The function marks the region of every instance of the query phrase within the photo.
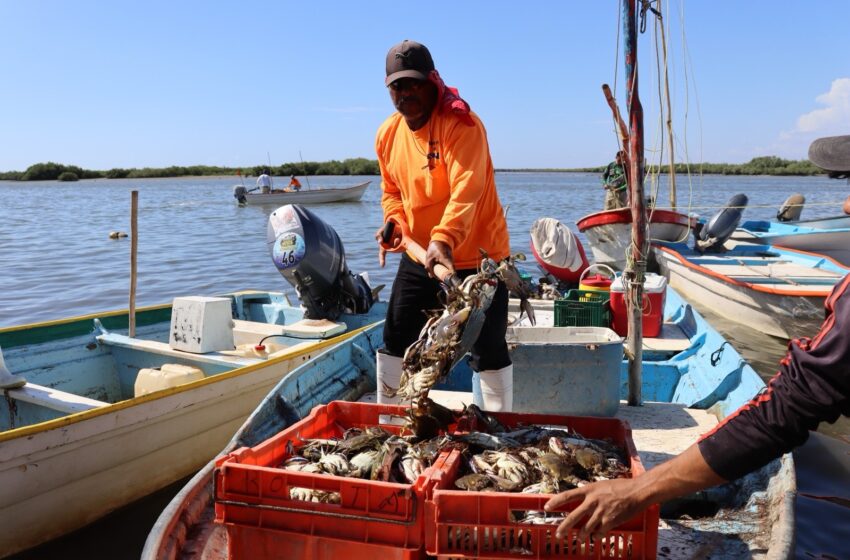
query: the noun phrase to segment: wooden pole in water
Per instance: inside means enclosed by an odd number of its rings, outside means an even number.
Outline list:
[[[628,401],[629,406],[639,406],[641,402],[642,364],[642,317],[643,285],[648,247],[647,240],[647,221],[644,197],[644,145],[643,114],[638,92],[636,9],[636,0],[623,0],[624,49],[627,85],[627,104],[630,126],[628,150],[631,168],[629,186],[632,223],[631,232],[631,242],[627,259],[627,266],[623,276],[627,306],[628,332],[626,343],[626,352],[628,359],[628,376],[629,380]]]
[[[137,225],[138,203],[138,191],[134,190],[131,193],[131,230],[130,279],[129,308],[129,325],[128,334],[131,338],[135,336],[135,301],[136,289],[137,267],[137,251],[138,241],[137,236],[138,230]]]

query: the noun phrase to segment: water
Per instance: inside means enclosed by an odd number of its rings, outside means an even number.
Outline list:
[[[208,178],[17,183],[0,181],[0,327],[49,320],[128,307],[130,240],[108,238],[110,230],[130,231],[130,191],[139,190],[137,306],[162,303],[182,295],[209,295],[242,289],[289,290],[289,286],[273,266],[265,242],[267,218],[274,207],[238,207],[231,195],[235,177]],[[707,176],[692,180],[679,176],[678,208],[709,216],[735,193],[744,192],[751,198],[745,219],[772,219],[778,207],[791,193],[803,193],[808,200],[803,219],[839,214],[842,202],[848,193],[846,183],[820,177],[792,178]],[[538,173],[499,173],[496,179],[503,204],[507,207],[512,250],[529,253],[529,230],[535,218],[547,216],[559,219],[575,231],[575,220],[600,208],[603,194],[596,174]],[[368,271],[373,285],[387,284],[383,297],[387,298],[399,257],[390,256],[386,269],[378,268],[374,233],[381,225],[379,177],[310,177],[310,186],[343,186],[373,180],[361,203],[314,205],[311,209],[335,228],[345,244],[348,266],[355,272]],[[89,558],[137,558],[149,527],[179,484],[82,531],[25,555],[21,558],[62,558],[83,553]],[[814,438],[797,454],[800,490],[813,495],[850,498],[850,422],[845,419],[820,431],[831,436]],[[835,557],[846,557],[846,539],[831,540],[816,537],[818,526],[850,527],[850,508],[839,503],[803,496],[798,501],[798,549],[802,558],[831,553]],[[701,309],[765,379],[773,375],[786,347],[778,341],[712,315],[709,310]],[[657,197],[659,208],[668,205],[664,176]],[[121,537],[102,544],[103,534],[115,534],[121,526]],[[829,456],[828,466],[820,467],[824,456]]]

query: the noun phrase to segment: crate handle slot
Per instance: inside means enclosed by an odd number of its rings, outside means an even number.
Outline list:
[[[238,501],[217,499],[215,503],[253,509],[268,510],[302,514],[342,519],[384,523],[404,526],[408,526],[414,524],[416,519],[416,509],[412,507],[412,514],[410,520],[399,520],[363,515],[339,513],[272,505],[264,504],[256,504]],[[415,495],[410,498],[415,506]]]

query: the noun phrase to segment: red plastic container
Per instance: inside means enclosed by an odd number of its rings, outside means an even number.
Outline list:
[[[384,549],[395,548],[401,555],[396,558],[416,558],[421,553],[424,542],[424,503],[434,486],[451,484],[442,478],[461,459],[458,451],[443,453],[413,484],[401,484],[283,470],[280,466],[289,456],[289,442],[297,446],[307,439],[341,437],[347,428],[379,425],[379,415],[404,416],[406,407],[336,401],[313,409],[309,415],[275,436],[252,448],[241,448],[217,460],[214,485],[216,522],[226,524],[233,557],[255,558],[257,551],[271,546],[282,547],[279,558],[315,558],[310,551],[345,551],[344,560],[372,560],[383,555]],[[292,486],[339,493],[340,504],[328,504],[291,500],[289,490]],[[382,425],[388,431],[399,432],[400,426]],[[350,548],[340,545],[337,541],[349,543]],[[287,538],[279,537],[280,532],[286,533]]]
[[[476,558],[569,559],[610,558],[654,559],[657,555],[659,508],[656,504],[608,533],[597,543],[576,538],[579,526],[574,527],[565,539],[555,538],[556,525],[540,525],[515,522],[514,512],[541,511],[551,495],[525,495],[520,493],[474,492],[447,489],[444,484],[434,488],[426,504],[426,552],[439,558]],[[631,477],[638,476],[645,471],[636,451],[628,424],[618,419],[525,414],[495,413],[496,417],[509,428],[524,424],[553,425],[566,426],[589,438],[610,439],[629,457]],[[459,464],[451,464],[450,476],[456,477]]]
[[[391,545],[356,542],[355,541],[243,526],[228,527],[228,558],[234,560],[426,560],[424,548],[409,549]]]
[[[666,295],[667,281],[665,277],[648,272],[644,285],[642,326],[643,336],[649,338],[658,336],[661,332]],[[612,316],[612,329],[621,336],[626,336],[628,332],[628,323],[623,281],[622,276],[618,276],[610,287],[610,308]]]

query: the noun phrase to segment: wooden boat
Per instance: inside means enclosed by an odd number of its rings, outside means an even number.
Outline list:
[[[850,226],[842,227],[824,228],[800,225],[800,222],[780,222],[760,220],[751,220],[743,223],[733,235],[733,239],[800,250],[811,253],[815,253],[827,256],[844,265],[850,265]]]
[[[584,233],[590,243],[595,262],[608,265],[618,270],[624,270],[626,263],[626,256],[631,238],[630,233],[632,218],[630,209],[624,208],[593,213],[582,218],[576,223],[579,231]],[[696,219],[675,211],[657,209],[649,213],[649,236],[652,241],[685,241],[696,224]]]
[[[334,337],[351,337],[361,327],[385,316],[386,303],[376,303],[367,315],[343,315],[338,323],[305,323],[299,306],[290,304],[283,293],[245,292],[229,296],[234,320],[234,345],[253,345],[269,334],[268,356],[247,355],[236,350],[198,354],[172,349],[168,342],[172,307],[167,305],[139,309],[136,315],[137,337],[127,337],[128,312],[117,311],[43,323],[0,329],[0,343],[9,371],[28,380],[22,388],[5,390],[0,411],[0,514],[5,529],[0,534],[0,558],[70,532],[197,471],[215,455],[280,378],[333,343]],[[141,368],[156,368],[166,363],[197,367],[203,374],[201,379],[135,397],[134,384]]]
[[[643,393],[647,400],[642,407],[620,406],[616,416],[629,421],[640,458],[648,467],[663,462],[684,449],[763,388],[763,382],[731,345],[671,289],[665,304],[664,338],[646,340],[643,368]],[[787,455],[739,481],[703,492],[662,509],[658,548],[665,551],[665,558],[691,558],[696,548],[706,557],[739,557],[744,554],[763,554],[775,558],[790,558],[793,553],[795,481],[792,456]],[[309,413],[313,406],[335,400],[362,400],[366,393],[375,389],[374,348],[381,344],[381,326],[373,326],[337,345],[287,375],[279,382],[222,451],[224,455],[240,447],[257,445]],[[174,497],[153,526],[141,556],[143,560],[172,558],[213,560],[228,558],[226,528],[213,522],[213,462],[209,463]],[[432,390],[431,397],[456,408],[472,401],[470,377],[466,374],[463,379],[450,379],[448,385],[456,390]],[[620,372],[621,396],[625,396],[627,365],[624,360]],[[532,385],[536,371],[517,371],[518,378],[533,378],[524,385]],[[519,552],[503,550],[500,557],[522,557]]]
[[[311,204],[341,202],[356,202],[360,200],[371,182],[367,181],[350,187],[332,187],[304,189],[297,191],[263,193],[235,191],[234,196],[240,204],[255,205]]]
[[[836,283],[849,272],[850,268],[821,255],[766,245],[727,242],[730,249],[724,252],[700,254],[682,243],[655,245],[655,257],[662,272],[668,277],[670,285],[690,300],[699,302],[726,318],[773,336],[787,339],[815,335],[823,320],[824,301]]]

